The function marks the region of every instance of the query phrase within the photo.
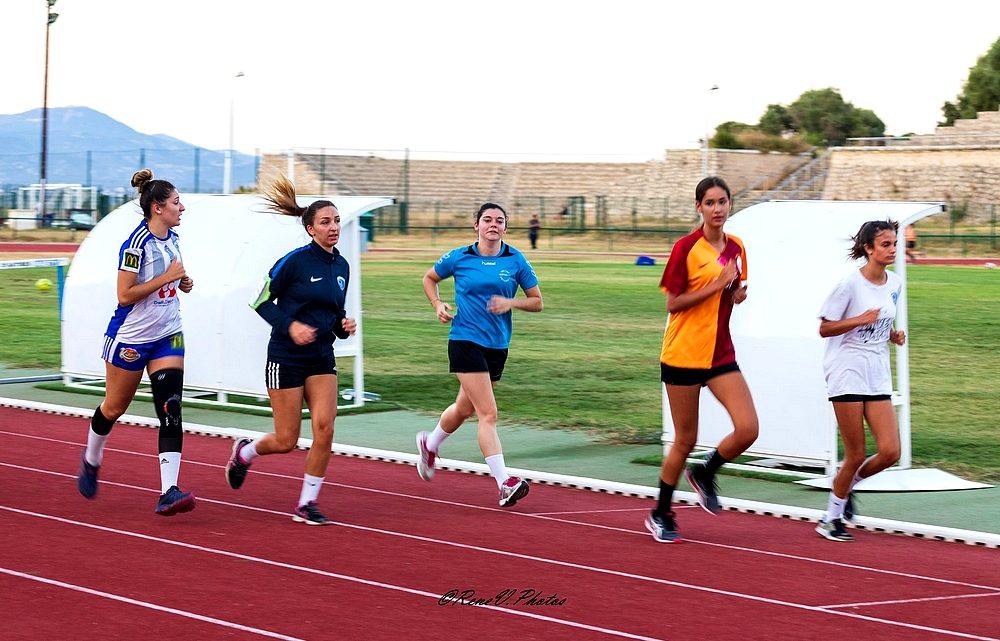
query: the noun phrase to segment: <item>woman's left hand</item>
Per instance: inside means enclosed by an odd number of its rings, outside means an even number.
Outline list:
[[[357,324],[354,318],[345,317],[342,321],[342,328],[350,335],[354,335],[357,328]]]
[[[499,315],[510,311],[513,307],[514,302],[513,299],[503,297],[496,295],[491,297],[487,305],[487,309],[490,313]]]
[[[906,335],[905,331],[901,330],[890,330],[889,338],[891,342],[897,345],[901,346],[905,343],[906,339]]]
[[[745,301],[747,297],[747,286],[743,285],[737,289],[733,292],[733,300],[734,304],[738,305]]]
[[[178,287],[181,291],[185,293],[189,293],[193,289],[194,283],[193,279],[185,275],[180,281]]]

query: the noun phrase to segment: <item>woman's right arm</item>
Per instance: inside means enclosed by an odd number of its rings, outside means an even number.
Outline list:
[[[819,332],[821,337],[835,337],[846,333],[855,328],[874,323],[878,318],[880,312],[880,308],[872,308],[857,316],[838,320],[829,320],[825,318],[821,318]]]
[[[438,318],[442,323],[446,323],[450,321],[454,318],[450,313],[451,307],[448,303],[442,301],[438,289],[438,285],[442,279],[437,273],[433,266],[425,274],[423,278],[423,288],[425,295],[435,310]]]
[[[724,266],[722,271],[717,278],[705,287],[676,294],[667,293],[667,311],[673,313],[693,307],[728,287],[738,276],[737,266],[734,260]]]
[[[183,279],[186,275],[183,263],[175,257],[164,273],[148,281],[141,283],[137,283],[138,273],[122,269],[118,271],[117,286],[117,296],[119,305],[126,307],[142,300],[171,282]]]

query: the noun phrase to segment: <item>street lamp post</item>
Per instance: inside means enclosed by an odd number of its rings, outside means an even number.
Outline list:
[[[705,130],[702,148],[702,176],[707,178],[708,174],[709,139],[709,122],[707,104],[704,113],[706,114],[705,121]],[[710,96],[712,91],[715,91],[719,89],[718,85],[714,85],[708,89]]]
[[[57,0],[47,0],[47,21],[46,28],[43,99],[41,137],[40,172],[40,203],[39,212],[43,226],[46,219],[46,191],[47,169],[47,102],[49,47],[49,40],[50,26],[58,19],[58,14],[52,12],[52,8]]]
[[[234,116],[235,96],[234,89],[231,87],[229,118],[229,142],[228,147],[225,153],[224,168],[223,193],[227,194],[231,192],[232,180],[232,158],[234,143]],[[245,74],[241,71],[234,76],[234,80],[240,78],[244,77]]]

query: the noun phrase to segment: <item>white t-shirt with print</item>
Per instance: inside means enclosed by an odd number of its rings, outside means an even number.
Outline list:
[[[874,323],[854,328],[841,335],[827,338],[824,360],[824,372],[830,397],[847,394],[870,395],[892,394],[893,388],[888,345],[896,314],[896,307],[901,290],[901,281],[896,274],[887,271],[885,284],[877,285],[867,280],[858,269],[854,271],[836,286],[820,308],[819,318],[834,321],[857,316],[870,309],[880,308],[879,316]]]

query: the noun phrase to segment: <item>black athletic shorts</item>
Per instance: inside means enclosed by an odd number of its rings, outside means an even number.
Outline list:
[[[739,365],[735,362],[708,369],[692,369],[669,366],[661,362],[661,381],[666,385],[689,386],[697,385],[704,386],[712,379],[723,374],[740,371]]]
[[[268,359],[265,369],[265,380],[267,389],[286,389],[304,387],[306,378],[311,376],[328,374],[337,375],[336,361],[332,352],[312,360],[295,363],[280,363]]]
[[[850,394],[845,394],[832,397],[829,397],[829,401],[834,402],[865,402],[889,400],[891,399],[891,395],[872,395]]]
[[[508,349],[496,349],[484,347],[470,341],[449,340],[448,351],[450,367],[449,371],[453,373],[489,372],[490,380],[495,382],[500,380],[508,355]]]

